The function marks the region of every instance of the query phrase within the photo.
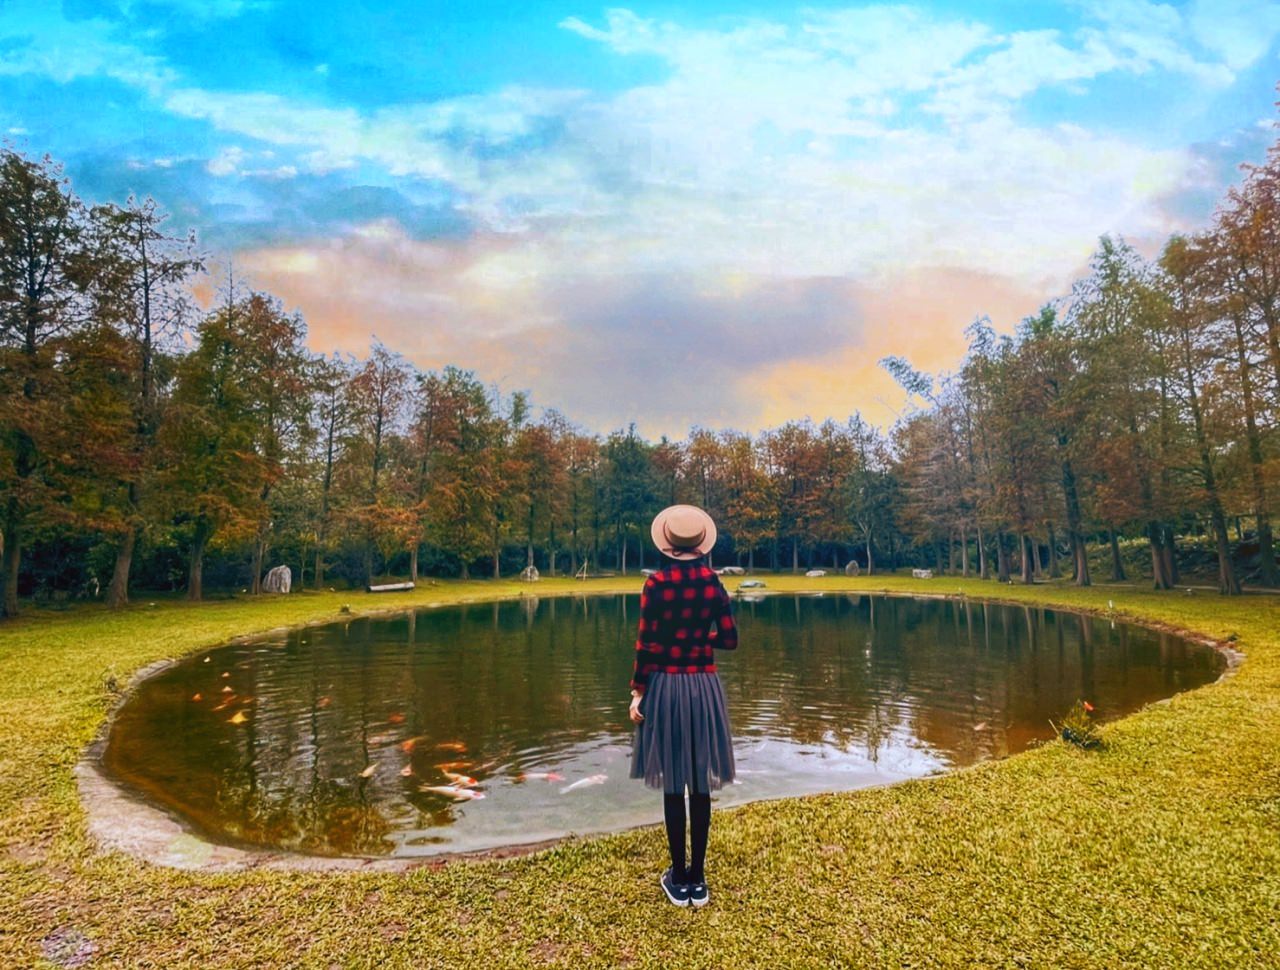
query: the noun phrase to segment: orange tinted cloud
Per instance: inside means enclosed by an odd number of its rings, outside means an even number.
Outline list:
[[[1038,307],[1040,297],[1001,277],[942,267],[888,276],[873,284],[842,278],[763,278],[744,273],[701,280],[631,275],[577,276],[549,243],[493,236],[460,241],[415,241],[387,223],[336,242],[261,250],[245,256],[242,264],[254,266],[254,280],[304,312],[313,350],[365,353],[374,335],[424,370],[452,364],[473,370],[506,392],[527,388],[538,405],[557,408],[585,426],[602,432],[634,422],[644,434],[682,437],[692,425],[753,431],[801,417],[844,419],[857,410],[879,424],[891,421],[904,396],[876,362],[887,354],[906,356],[916,366],[930,371],[953,367],[964,351],[963,327],[985,312],[1003,329]]]
[[[1011,280],[994,275],[943,267],[932,267],[889,276],[861,289],[858,340],[817,359],[782,360],[753,378],[762,407],[754,419],[760,426],[771,426],[794,418],[808,416],[819,422],[829,416],[841,420],[858,410],[872,422],[887,427],[906,403],[906,395],[878,362],[886,356],[904,356],[917,369],[932,373],[956,368],[966,349],[963,329],[980,316],[989,316],[997,330],[1008,333],[1019,319],[1032,313],[1045,301],[1045,297]]]

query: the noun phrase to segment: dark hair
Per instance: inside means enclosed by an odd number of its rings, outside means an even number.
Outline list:
[[[691,558],[679,559],[671,556],[666,553],[659,550],[662,557],[664,565],[673,564],[682,565],[705,564],[706,554]]]

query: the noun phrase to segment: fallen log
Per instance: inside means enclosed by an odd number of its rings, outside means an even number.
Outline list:
[[[371,585],[366,587],[367,591],[371,593],[387,592],[406,591],[413,590],[416,585],[413,581],[380,585]]]

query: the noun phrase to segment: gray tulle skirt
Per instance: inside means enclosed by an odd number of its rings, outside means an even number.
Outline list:
[[[639,709],[645,718],[635,729],[630,778],[643,778],[647,786],[671,794],[684,793],[686,785],[691,792],[707,793],[735,780],[735,767],[729,718],[721,684],[716,673],[671,674],[655,673],[650,678]]]

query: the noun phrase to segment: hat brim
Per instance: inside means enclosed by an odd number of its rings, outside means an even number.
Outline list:
[[[663,510],[655,517],[651,525],[651,537],[658,550],[670,558],[678,560],[691,560],[705,555],[714,547],[717,537],[717,531],[714,521],[705,511],[695,506],[685,505],[674,505]],[[706,531],[702,541],[695,549],[675,549],[667,544],[664,534],[664,526],[669,517],[677,511],[690,509],[697,513],[701,518]]]

